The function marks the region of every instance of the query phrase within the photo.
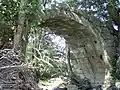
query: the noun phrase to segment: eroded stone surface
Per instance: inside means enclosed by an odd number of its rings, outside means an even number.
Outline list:
[[[44,27],[47,27],[56,34],[59,35],[63,36],[66,40],[66,42],[70,47],[73,53],[72,54],[71,61],[74,73],[81,78],[89,78],[92,84],[94,85],[103,84],[105,80],[105,69],[109,69],[111,67],[109,61],[113,58],[115,50],[114,49],[114,37],[110,34],[110,30],[104,27],[104,25],[99,22],[99,26],[97,22],[95,24],[94,20],[90,22],[86,19],[85,20],[84,15],[80,14],[80,16],[79,16],[73,12],[61,11],[62,12],[57,12],[57,14],[53,13],[53,15],[49,17],[49,16],[45,18],[44,19],[45,22],[41,25]]]

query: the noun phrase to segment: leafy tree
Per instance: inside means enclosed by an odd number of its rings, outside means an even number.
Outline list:
[[[66,62],[64,62],[65,58],[64,56],[65,56],[64,52],[60,52],[60,51],[52,41],[51,36],[48,32],[48,34],[46,34],[47,32],[40,30],[39,32],[38,30],[36,34],[36,31],[33,31],[33,33],[31,33],[29,37],[30,39],[28,45],[27,52],[27,56],[26,54],[27,58],[25,59],[27,59],[26,63],[28,63],[34,66],[34,67],[38,67],[38,68],[35,73],[37,74],[36,76],[42,80],[46,80],[54,77],[57,77],[64,74],[62,73],[66,71],[61,70],[63,69],[63,65],[62,64]]]

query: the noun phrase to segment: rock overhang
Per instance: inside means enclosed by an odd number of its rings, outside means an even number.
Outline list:
[[[43,28],[46,27],[47,27],[53,32],[57,35],[63,36],[66,40],[67,44],[69,44],[69,45],[77,56],[78,60],[78,62],[80,61],[79,65],[82,65],[77,67],[78,68],[75,72],[79,75],[81,72],[81,67],[83,64],[82,72],[86,73],[85,74],[84,78],[85,77],[87,76],[88,78],[92,79],[92,83],[99,82],[103,84],[104,82],[105,73],[106,63],[104,60],[104,59],[106,60],[109,58],[103,58],[106,57],[104,51],[106,51],[104,45],[105,47],[104,37],[101,36],[105,33],[102,33],[100,27],[95,26],[90,22],[81,15],[82,16],[79,16],[73,12],[70,12],[70,15],[69,12],[64,11],[61,15],[61,12],[60,12],[54,15],[54,14],[46,19],[44,21],[41,25]],[[84,72],[85,69],[83,68],[87,68],[90,70]],[[82,62],[82,64],[80,64],[81,60],[86,62]],[[76,72],[80,71],[79,73]],[[109,33],[110,32],[106,33],[109,34]],[[90,73],[90,74],[88,73],[89,71]],[[82,57],[79,56],[81,55]],[[86,58],[83,58],[84,57]],[[109,65],[109,62],[108,63]],[[77,63],[76,64],[77,66]]]

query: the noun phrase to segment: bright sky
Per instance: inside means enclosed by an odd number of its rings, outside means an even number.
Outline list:
[[[50,37],[52,38],[52,42],[53,42],[58,46],[60,50],[63,50],[66,46],[65,39],[62,37],[55,35],[51,35]]]

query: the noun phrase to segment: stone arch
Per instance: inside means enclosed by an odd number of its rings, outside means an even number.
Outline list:
[[[81,78],[85,78],[85,77],[89,78],[92,84],[95,85],[99,84],[103,84],[105,80],[105,70],[106,68],[110,68],[109,60],[112,56],[112,54],[107,52],[107,50],[109,50],[107,43],[109,39],[105,39],[109,37],[104,37],[104,35],[107,33],[102,30],[100,27],[92,25],[94,24],[88,21],[88,20],[84,18],[83,14],[79,14],[79,15],[73,12],[56,10],[57,11],[52,12],[52,11],[47,14],[46,13],[46,17],[43,17],[44,22],[40,25],[43,27],[47,27],[55,33],[55,34],[60,35],[61,35],[66,39],[67,43],[68,44],[69,44],[71,49],[73,53],[73,57],[71,61],[74,73]],[[109,32],[107,32],[108,35],[110,36]],[[103,26],[104,30],[106,30],[108,29],[105,29]],[[110,40],[112,38],[111,36]]]

